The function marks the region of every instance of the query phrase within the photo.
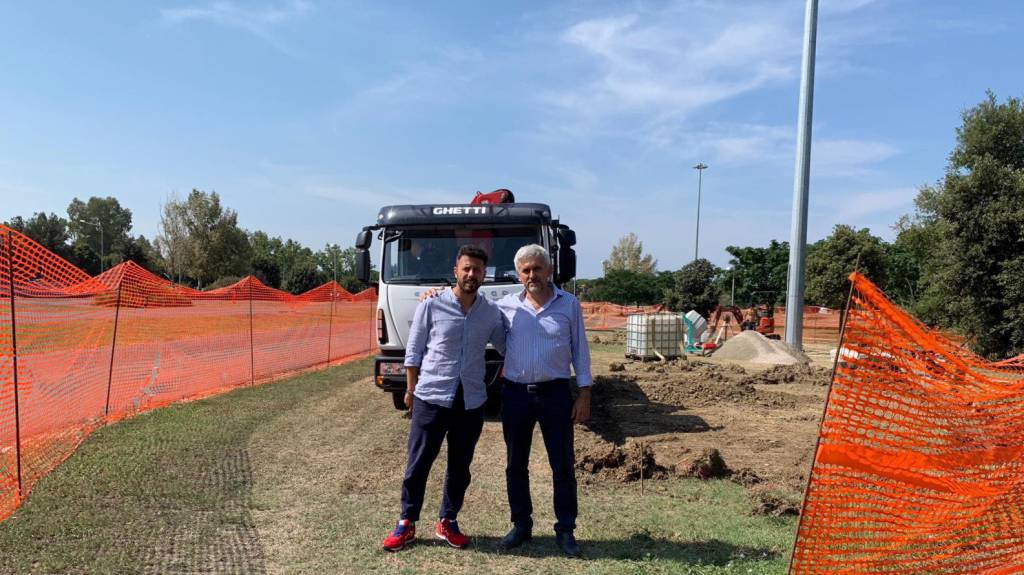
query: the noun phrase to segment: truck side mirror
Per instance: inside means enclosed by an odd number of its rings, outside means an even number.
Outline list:
[[[364,229],[357,234],[357,238],[355,243],[355,247],[360,250],[366,250],[370,247],[372,239],[371,232],[370,230]]]
[[[566,227],[562,227],[558,229],[557,234],[559,238],[559,244],[561,245],[572,246],[576,245],[576,236],[575,231]]]
[[[370,284],[370,273],[371,269],[370,258],[370,252],[364,248],[362,249],[357,249],[356,260],[356,276],[363,284]],[[369,232],[361,232],[365,234]]]
[[[576,254],[569,244],[564,243],[559,246],[558,255],[558,268],[557,272],[556,283],[560,284],[564,284],[576,276]]]

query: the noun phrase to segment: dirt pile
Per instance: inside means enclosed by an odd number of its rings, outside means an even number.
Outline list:
[[[754,506],[753,514],[777,517],[786,516],[796,516],[800,514],[801,508],[801,500],[799,496],[788,490],[783,489],[776,485],[768,483],[764,483],[747,488],[747,494]]]
[[[653,449],[648,445],[642,446],[638,443],[633,443],[625,449],[618,446],[599,446],[592,449],[579,458],[576,468],[590,473],[604,475],[622,482],[632,482],[642,479],[663,479],[668,477],[668,469],[657,463]]]
[[[832,373],[829,369],[808,364],[795,364],[791,365],[776,365],[762,372],[753,375],[750,379],[750,383],[766,385],[789,384],[828,385]]]
[[[702,479],[723,478],[728,477],[733,473],[727,466],[719,451],[713,448],[706,448],[695,454],[689,455],[678,463],[676,469],[677,473],[683,476]]]
[[[785,393],[759,390],[752,384],[757,382],[740,366],[732,364],[719,364],[683,361],[638,367],[635,375],[648,398],[661,403],[687,408],[714,405],[724,402],[761,407],[791,407],[795,405],[794,399]]]
[[[747,330],[730,339],[714,352],[714,358],[735,361],[741,361],[759,364],[788,365],[809,363],[810,359],[803,353],[789,348],[786,344],[778,340],[772,340],[753,330]]]

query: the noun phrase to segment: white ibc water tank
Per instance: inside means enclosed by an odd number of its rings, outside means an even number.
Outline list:
[[[687,343],[693,344],[705,341],[708,337],[707,330],[707,320],[699,313],[695,310],[691,310],[685,314],[686,318],[693,326],[693,336],[696,341],[692,342],[687,341]],[[687,339],[690,334],[686,334]]]
[[[627,327],[627,338],[626,355],[642,359],[649,359],[661,357],[668,358],[679,357],[682,353],[680,347],[683,337],[682,321],[679,315],[664,313],[660,314],[632,314],[628,316]]]

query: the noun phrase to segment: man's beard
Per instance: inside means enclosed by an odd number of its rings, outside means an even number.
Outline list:
[[[459,288],[463,293],[470,294],[474,293],[480,288],[480,283],[473,279],[462,280],[461,279],[456,281]]]

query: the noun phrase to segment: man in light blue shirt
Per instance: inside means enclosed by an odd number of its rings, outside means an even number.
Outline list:
[[[580,304],[574,296],[551,284],[552,265],[547,251],[540,245],[528,245],[518,250],[514,262],[524,290],[518,294],[510,294],[498,301],[508,332],[502,396],[502,422],[507,451],[506,481],[513,528],[501,541],[501,546],[509,550],[532,538],[532,503],[530,494],[528,465],[534,428],[539,424],[553,474],[556,541],[562,551],[571,556],[581,555],[573,533],[578,512],[573,439],[573,424],[589,420],[592,382],[589,351]],[[578,395],[574,400],[570,384],[571,368],[575,370]]]
[[[444,440],[448,442],[448,462],[439,520],[434,533],[453,547],[464,548],[470,541],[459,529],[457,520],[471,476],[470,468],[476,444],[483,426],[483,410],[487,395],[485,381],[485,348],[489,341],[502,354],[505,349],[505,331],[501,315],[497,308],[477,293],[485,275],[487,253],[477,246],[463,246],[459,251],[455,268],[456,286],[418,304],[410,330],[405,359],[407,386],[405,401],[412,413],[408,446],[408,457],[401,497],[402,507],[399,523],[382,544],[387,551],[398,551],[415,540],[415,524],[422,508],[427,478]]]

